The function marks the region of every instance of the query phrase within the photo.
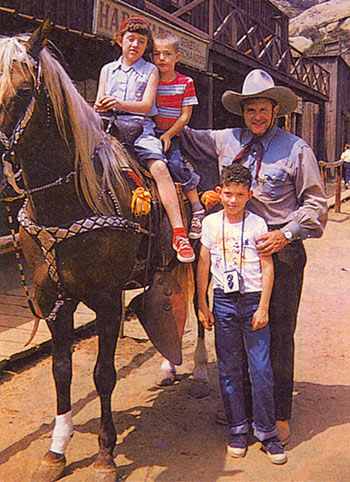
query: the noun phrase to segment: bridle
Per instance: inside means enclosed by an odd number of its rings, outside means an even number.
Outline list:
[[[26,109],[15,125],[12,132],[9,137],[4,132],[0,130],[0,142],[6,150],[2,155],[3,173],[8,185],[19,195],[6,197],[1,201],[10,202],[25,197],[31,194],[51,188],[60,185],[68,183],[75,178],[76,171],[74,170],[52,182],[31,189],[25,190],[18,185],[22,177],[22,171],[15,158],[15,153],[16,147],[33,115],[34,109],[39,96],[44,93],[47,99],[47,102],[51,104],[51,100],[48,91],[41,81],[41,71],[40,62],[33,60],[34,64],[33,68],[35,73],[34,85],[32,91],[32,95],[29,101]]]

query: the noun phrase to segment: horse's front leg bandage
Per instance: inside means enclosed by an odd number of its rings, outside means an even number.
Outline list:
[[[66,448],[68,444],[74,433],[73,429],[72,416],[72,412],[70,411],[62,415],[57,415],[55,419],[55,425],[52,437],[52,441],[50,451],[60,454],[64,454]]]

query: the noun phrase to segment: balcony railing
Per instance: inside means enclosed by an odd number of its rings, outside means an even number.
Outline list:
[[[263,0],[259,2],[260,8],[256,15],[248,14],[246,10],[237,6],[238,0],[196,0],[188,1],[186,6],[177,9],[170,14],[166,12],[162,13],[160,8],[155,5],[156,1],[149,1],[144,2],[146,10],[161,15],[169,21],[182,27],[187,24],[189,30],[194,26],[198,35],[202,34],[206,38],[212,42],[211,46],[214,50],[217,44],[251,58],[281,74],[292,78],[305,86],[327,97],[329,93],[329,73],[321,66],[291,46],[286,39],[285,30],[285,20],[282,15],[275,15],[267,21],[268,25],[261,22],[261,18],[266,18],[268,3]]]

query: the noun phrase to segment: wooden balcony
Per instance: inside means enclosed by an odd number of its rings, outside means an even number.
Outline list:
[[[255,61],[257,65],[265,66],[276,72],[277,76],[283,78],[285,82],[292,80],[298,84],[311,90],[315,95],[323,100],[327,100],[329,92],[329,73],[315,62],[304,56],[288,43],[288,24],[284,15],[269,2],[262,0],[247,0],[243,2],[239,0],[186,0],[186,5],[176,9],[176,2],[171,2],[173,6],[172,13],[166,12],[158,6],[156,0],[150,1],[145,0],[144,5],[146,10],[161,17],[178,26],[190,30],[195,28],[195,33],[208,39],[211,43],[211,49],[222,51],[228,56],[230,50],[243,55]]]
[[[271,3],[267,0],[123,0],[130,5],[137,7],[170,23],[209,41],[210,52],[218,52],[252,66],[265,68],[277,78],[297,89],[321,101],[327,100],[329,93],[329,73],[313,60],[304,56],[288,43],[288,18]],[[92,28],[94,0],[0,0],[0,10],[30,19],[37,20],[50,16],[56,27],[70,31],[77,31],[87,37],[93,37]]]

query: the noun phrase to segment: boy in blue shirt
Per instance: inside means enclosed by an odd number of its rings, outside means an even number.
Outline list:
[[[274,414],[273,377],[270,359],[270,333],[268,323],[268,311],[274,276],[272,256],[259,256],[255,239],[267,230],[265,221],[256,215],[245,210],[245,206],[252,196],[251,186],[252,177],[248,169],[238,163],[223,168],[220,179],[220,187],[216,188],[224,209],[203,219],[200,257],[198,262],[197,279],[199,310],[199,318],[206,329],[211,330],[215,325],[215,339],[220,387],[229,428],[228,454],[233,457],[244,457],[247,450],[247,442],[246,435],[249,429],[249,423],[245,408],[243,389],[242,371],[243,350],[246,350],[252,391],[253,411],[253,427],[255,437],[262,442],[262,447],[273,464],[283,464],[288,460],[280,443]],[[213,313],[209,309],[206,298],[209,268],[213,276],[214,284]]]

